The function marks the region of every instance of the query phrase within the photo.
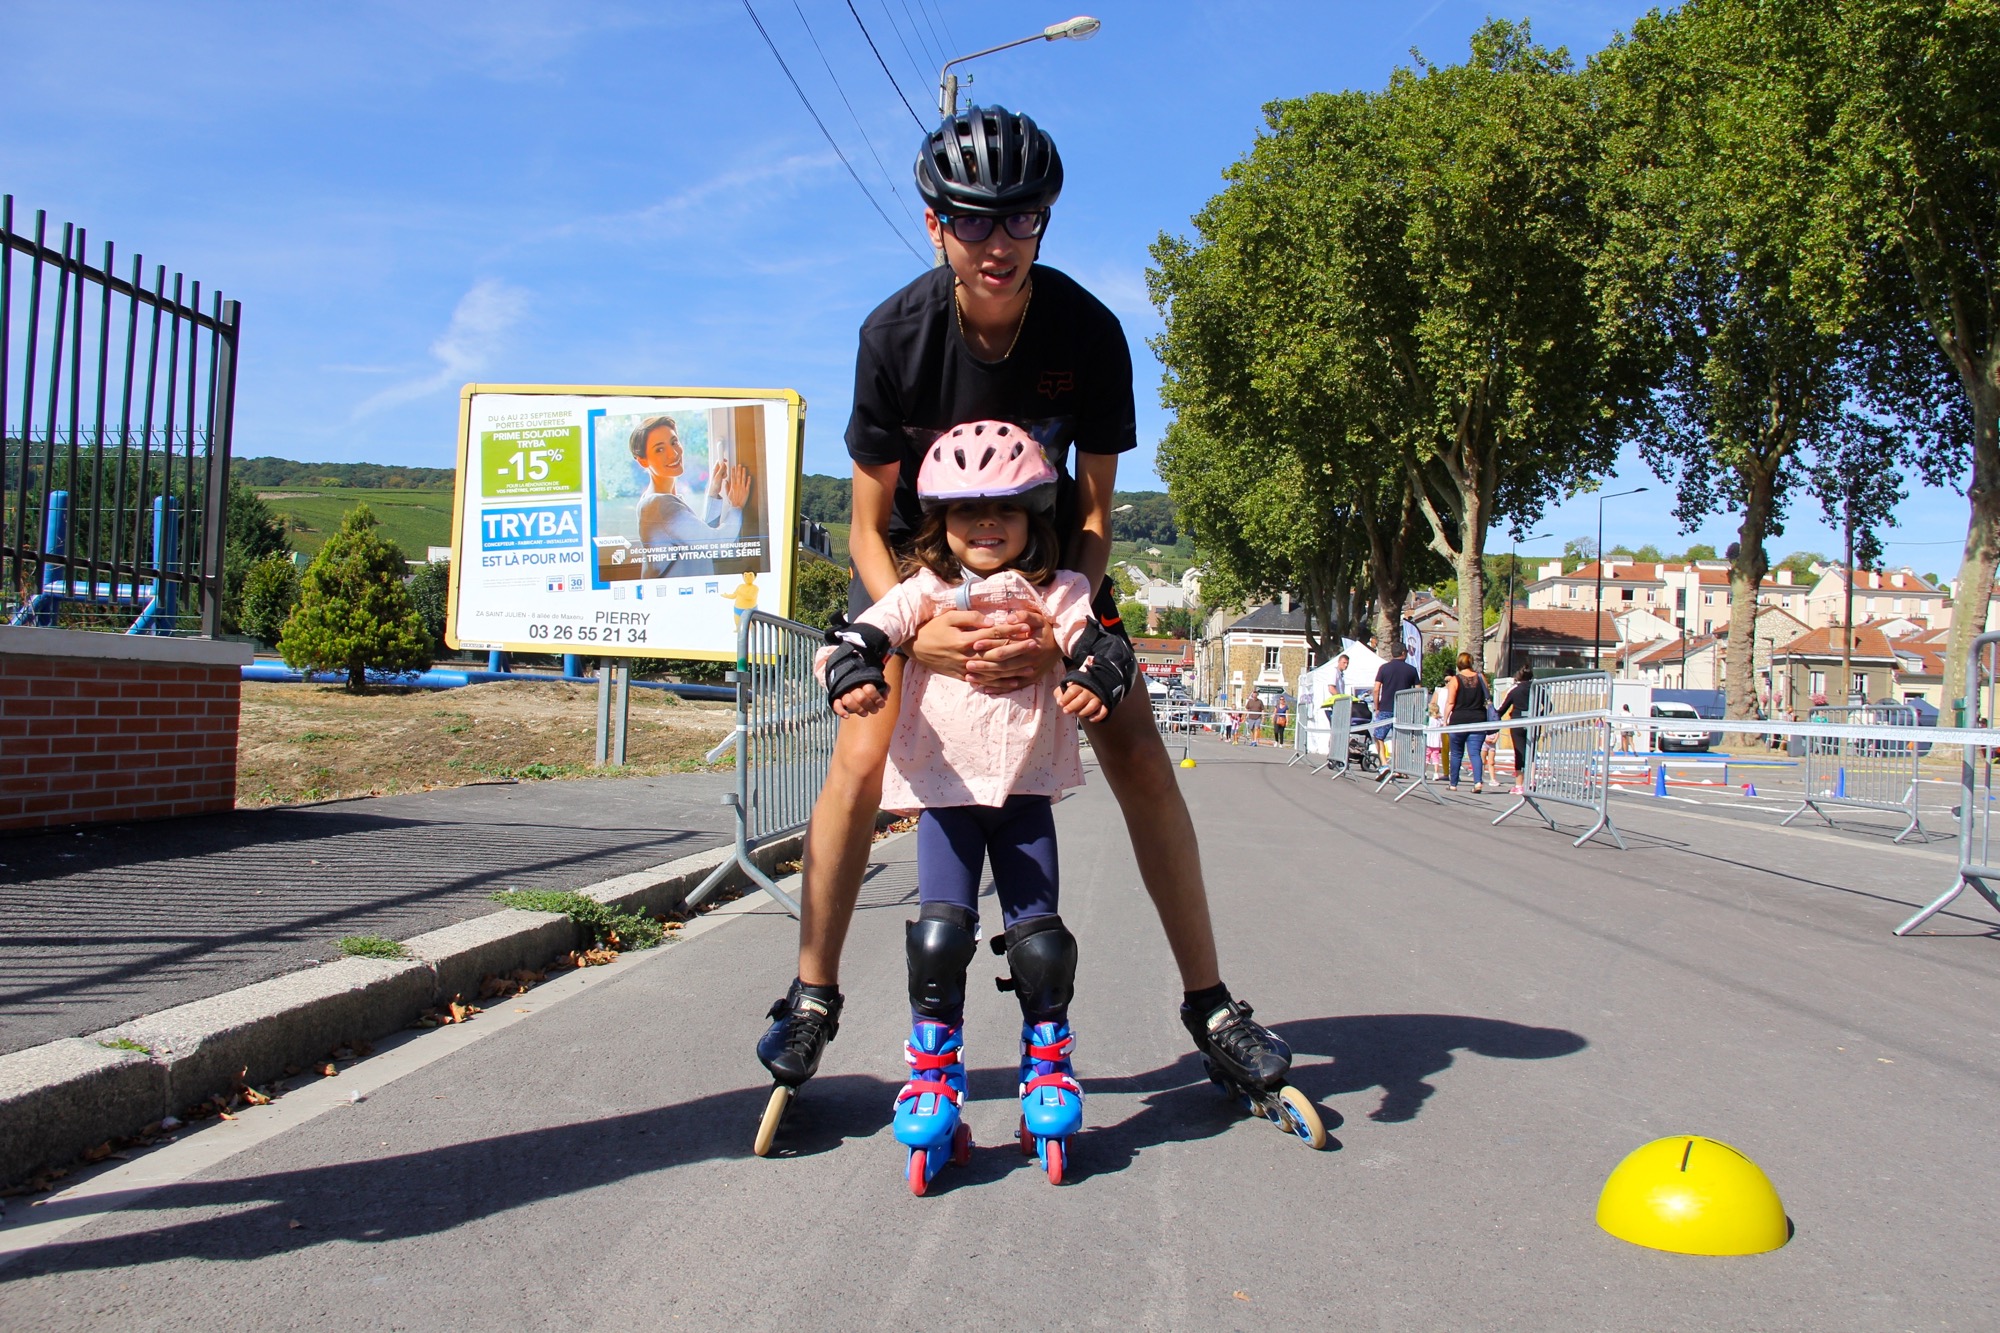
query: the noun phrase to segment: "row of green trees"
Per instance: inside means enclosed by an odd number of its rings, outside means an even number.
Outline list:
[[[1162,397],[1175,414],[1158,465],[1208,561],[1206,589],[1218,599],[1293,592],[1322,638],[1357,629],[1371,603],[1382,634],[1413,583],[1455,578],[1463,649],[1473,649],[1483,620],[1489,530],[1528,531],[1555,498],[1594,488],[1630,441],[1673,490],[1673,513],[1689,529],[1717,510],[1735,514],[1732,638],[1747,641],[1754,596],[1790,503],[1802,493],[1867,537],[1901,500],[1903,472],[1962,483],[1972,504],[1958,603],[1985,606],[2000,534],[2000,299],[2000,213],[1993,196],[2000,127],[2000,6],[1963,0],[1696,0],[1646,17],[1583,68],[1534,43],[1526,24],[1491,21],[1475,34],[1465,63],[1398,70],[1384,91],[1325,94],[1270,104],[1265,129],[1185,237],[1161,236],[1149,278],[1166,326],[1154,345],[1168,371]],[[1977,612],[1956,617],[1946,695],[1956,695]],[[1753,710],[1749,654],[1729,661],[1731,712]]]

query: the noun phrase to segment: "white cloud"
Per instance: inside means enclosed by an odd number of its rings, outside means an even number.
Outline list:
[[[477,281],[458,302],[446,332],[431,345],[430,352],[439,364],[433,372],[389,387],[360,402],[352,416],[359,418],[391,406],[427,396],[472,379],[498,349],[502,339],[526,314],[528,293],[491,277]]]

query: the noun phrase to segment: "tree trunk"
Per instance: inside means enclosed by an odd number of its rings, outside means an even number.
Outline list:
[[[1407,599],[1407,555],[1420,517],[1415,500],[1406,484],[1399,489],[1400,498],[1393,529],[1371,515],[1364,515],[1364,526],[1368,537],[1375,610],[1373,625],[1377,653],[1386,658],[1391,656],[1387,646],[1401,644],[1401,611]]]
[[[1476,493],[1465,494],[1458,553],[1454,563],[1458,582],[1459,652],[1472,654],[1475,664],[1483,662],[1484,602],[1484,577],[1483,552],[1487,521],[1484,497]]]
[[[1776,470],[1781,463],[1766,467],[1743,466],[1739,471],[1744,487],[1744,512],[1738,535],[1738,551],[1730,570],[1731,596],[1729,643],[1726,667],[1726,717],[1736,720],[1756,717],[1755,632],[1758,590],[1768,570],[1765,542],[1773,512]]]
[[[353,662],[348,666],[346,688],[350,693],[359,693],[364,691],[366,685],[365,664]]]
[[[1987,610],[1995,581],[1996,554],[2000,554],[2000,352],[1988,354],[1982,376],[1965,378],[1973,419],[1973,471],[1968,493],[1971,511],[1955,596],[1942,685],[1944,718],[1950,720],[1954,700],[1966,700],[1965,725],[1972,725],[1982,712],[1977,671],[1967,669],[1972,640],[1984,631]]]

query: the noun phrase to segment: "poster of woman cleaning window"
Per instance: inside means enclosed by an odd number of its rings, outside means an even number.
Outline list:
[[[787,615],[796,549],[801,400],[789,390],[593,389],[570,386],[469,386],[463,394],[451,625],[465,645],[545,652],[558,643],[593,652],[734,657],[735,626],[751,608]]]

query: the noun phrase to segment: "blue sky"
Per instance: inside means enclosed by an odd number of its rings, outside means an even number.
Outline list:
[[[795,387],[809,400],[806,470],[841,473],[856,326],[873,304],[921,271],[919,209],[907,172],[920,132],[842,0],[751,0],[787,63],[895,228],[883,221],[816,129],[738,0],[293,5],[15,0],[0,61],[0,192],[146,255],[243,301],[245,326],[238,410],[238,454],[451,465],[458,385],[468,380]],[[1029,109],[1059,139],[1069,178],[1043,256],[1096,291],[1123,319],[1137,362],[1141,448],[1120,474],[1127,487],[1156,487],[1151,451],[1167,424],[1145,340],[1159,326],[1144,291],[1147,247],[1162,231],[1182,232],[1256,133],[1265,101],[1325,89],[1381,86],[1414,45],[1435,61],[1458,60],[1487,6],[1450,0],[1398,4],[1051,0],[1099,16],[1105,28],[1089,42],[1036,43],[975,62],[965,98]],[[1023,36],[1079,11],[1036,4],[853,0],[904,95],[926,122],[933,119],[938,59]],[[1890,540],[1890,563],[1953,574],[1965,504],[1951,492],[1919,491]],[[1621,481],[1654,489],[1607,505],[1607,543],[1726,544],[1734,522],[1718,517],[1690,538],[1677,532],[1664,488],[1631,459]],[[1572,1],[1516,5],[1541,39],[1585,58],[1639,11],[1639,5]],[[1535,552],[1595,530],[1595,501],[1585,497],[1553,510]],[[1838,549],[1808,500],[1771,550]]]

